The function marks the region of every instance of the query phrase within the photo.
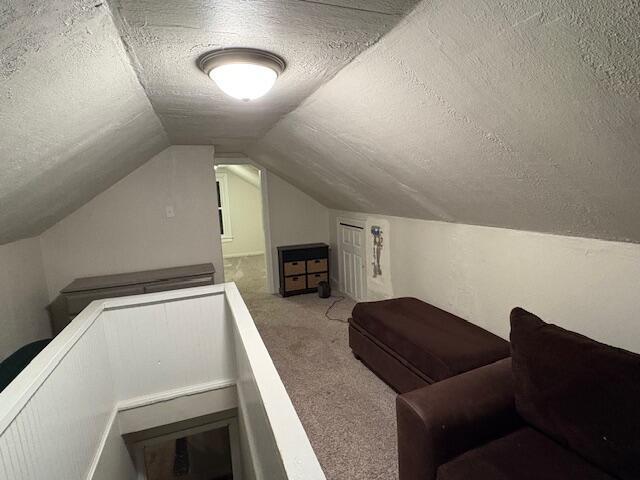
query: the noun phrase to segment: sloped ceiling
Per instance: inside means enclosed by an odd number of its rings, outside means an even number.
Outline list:
[[[360,53],[391,29],[418,0],[112,0],[108,4],[103,0],[0,0],[0,244],[39,234],[151,158],[170,144],[216,144],[218,151],[241,151],[250,143],[258,139],[284,115]],[[262,101],[244,105],[222,95],[206,76],[196,68],[195,61],[202,52],[225,46],[245,46],[269,49],[282,55],[289,65],[274,91]]]
[[[264,135],[282,116],[295,108],[305,98],[394,26],[418,0],[172,0],[111,0],[111,4],[124,40],[134,60],[139,77],[173,144],[215,144],[218,152],[237,152]],[[225,47],[247,47],[263,49],[279,54],[289,65],[267,97],[250,103],[242,103],[223,94],[196,66],[196,61],[204,52]]]
[[[494,0],[478,1],[424,1],[402,23],[274,126],[248,153],[254,158],[330,207],[356,211],[628,241],[640,243],[640,6],[636,0],[577,1]]]
[[[38,234],[126,175],[168,145],[168,138],[135,74],[106,5],[98,1],[72,0],[23,1],[17,0],[1,0],[0,8],[0,244]]]
[[[218,151],[243,151],[330,207],[374,213],[640,242],[640,6],[636,0],[554,0],[423,1],[406,19],[399,21],[417,0],[113,0],[111,8],[100,0],[0,0],[0,244],[40,233],[172,143],[216,143]],[[206,50],[230,45],[265,48],[285,56],[289,67],[268,97],[247,105],[225,98],[195,66],[195,59]]]

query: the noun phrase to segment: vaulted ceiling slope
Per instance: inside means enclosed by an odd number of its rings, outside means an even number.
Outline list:
[[[39,234],[171,144],[216,144],[219,151],[240,151],[249,143],[258,139],[283,116],[360,53],[391,29],[418,0],[108,0],[0,0],[0,244]],[[289,65],[274,91],[262,101],[244,105],[222,95],[202,72],[197,70],[195,61],[202,52],[225,46],[263,47],[282,55]]]
[[[129,173],[168,145],[168,138],[135,74],[107,6],[99,0],[48,0],[44,1],[0,0],[0,244],[38,234]]]
[[[399,21],[418,0],[139,0],[109,0],[120,30],[133,59],[140,79],[173,144],[215,144],[218,152],[237,152],[264,135],[282,116],[295,108],[305,98],[364,50],[376,42]],[[283,57],[289,66],[268,96],[251,103],[241,103],[223,94],[196,66],[196,59],[207,51],[227,47],[251,47],[271,51]]]
[[[575,1],[527,0],[501,1],[426,0],[393,30],[280,121],[247,153],[327,205],[338,209],[628,241],[640,243],[640,6],[636,0]]]

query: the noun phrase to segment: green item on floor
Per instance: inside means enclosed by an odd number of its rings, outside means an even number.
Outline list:
[[[23,370],[51,341],[53,339],[43,339],[27,344],[19,349],[0,363],[0,392],[2,392]]]

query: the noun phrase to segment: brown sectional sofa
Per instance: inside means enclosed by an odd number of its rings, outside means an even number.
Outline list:
[[[397,400],[398,440],[400,480],[640,480],[640,355],[605,345],[550,324],[521,309],[514,309],[511,315],[511,357],[444,380],[438,383],[399,396]]]
[[[479,367],[509,356],[509,342],[459,317],[414,298],[406,297],[382,301],[358,303],[354,308],[349,323],[349,343],[355,356],[399,393],[404,393]]]

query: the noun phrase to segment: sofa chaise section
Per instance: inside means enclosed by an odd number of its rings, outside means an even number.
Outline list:
[[[380,301],[358,303],[353,310],[349,328],[349,342],[355,356],[398,392],[404,393],[496,361],[509,356],[509,342],[457,316],[415,298],[406,297]]]

